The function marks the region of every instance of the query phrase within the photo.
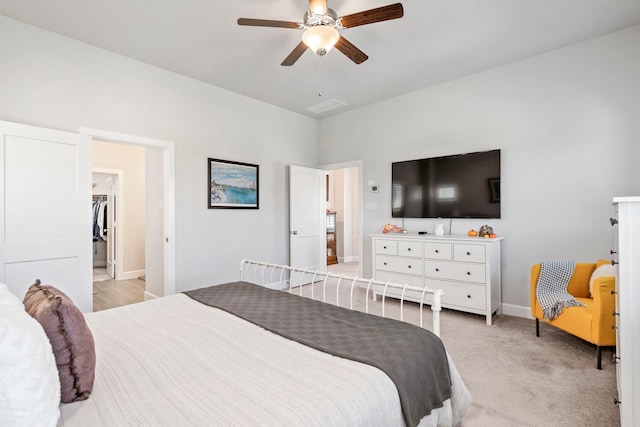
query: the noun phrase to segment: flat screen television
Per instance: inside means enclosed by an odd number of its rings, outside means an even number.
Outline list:
[[[495,150],[413,160],[392,163],[392,218],[479,218],[496,219],[501,217],[500,186],[500,149]]]

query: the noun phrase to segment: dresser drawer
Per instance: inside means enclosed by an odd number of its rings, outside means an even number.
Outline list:
[[[442,289],[444,293],[442,300],[443,305],[459,307],[460,308],[468,308],[476,310],[486,310],[486,298],[485,287],[471,284],[465,284],[442,281],[434,280],[426,280],[426,287],[433,289]],[[431,295],[428,300],[432,301]]]
[[[423,257],[423,242],[402,241],[398,241],[398,255],[402,256],[417,257]]]
[[[404,257],[399,257],[380,255],[376,255],[375,270],[388,271],[407,274],[418,275],[422,276],[423,270],[422,259],[416,259]]]
[[[485,247],[484,245],[467,244],[454,244],[454,260],[457,261],[472,262],[481,263],[485,263],[486,260]]]
[[[378,254],[397,255],[398,241],[394,240],[375,240],[375,252]]]
[[[376,271],[375,278],[377,280],[386,282],[388,281],[397,284],[402,285],[407,284],[410,286],[423,287],[423,278],[420,276],[401,274],[392,272],[384,271]],[[384,285],[376,287],[381,292],[384,287]]]
[[[452,259],[452,244],[448,243],[427,242],[424,246],[424,254],[425,258],[433,259],[450,260]]]
[[[433,261],[426,260],[424,269],[426,277],[437,279],[445,279],[476,283],[481,284],[485,284],[485,265],[474,264]]]

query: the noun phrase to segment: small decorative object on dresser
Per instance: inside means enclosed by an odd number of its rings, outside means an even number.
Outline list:
[[[486,316],[486,324],[491,326],[493,313],[500,313],[501,294],[500,245],[501,237],[490,239],[481,239],[465,236],[426,236],[407,233],[398,235],[372,235],[373,276],[377,280],[406,284],[412,286],[444,289],[441,306]],[[406,291],[406,300],[420,301],[420,293]],[[387,292],[389,296],[400,297],[400,293]],[[376,293],[383,291],[377,287]]]
[[[481,226],[478,233],[480,237],[490,236],[491,235],[495,233],[493,233],[493,229],[491,226],[487,225],[482,225],[484,226]]]

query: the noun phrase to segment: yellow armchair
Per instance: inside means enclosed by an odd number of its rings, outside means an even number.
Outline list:
[[[530,285],[532,314],[536,321],[536,336],[539,336],[539,324],[540,320],[574,335],[597,346],[597,368],[601,370],[601,348],[605,346],[615,346],[616,338],[614,313],[615,305],[615,276],[604,276],[593,280],[593,294],[590,293],[589,284],[592,274],[597,267],[610,261],[601,260],[597,263],[576,263],[574,272],[568,284],[567,292],[586,306],[566,307],[560,315],[552,320],[544,319],[542,309],[536,297],[536,286],[541,268],[540,264],[534,265],[531,270],[531,280]]]

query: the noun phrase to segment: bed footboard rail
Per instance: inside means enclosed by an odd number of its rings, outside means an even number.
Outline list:
[[[280,290],[286,290],[290,293],[294,293],[294,288],[298,288],[298,293],[302,297],[304,285],[322,283],[322,301],[327,303],[327,286],[331,278],[338,282],[332,281],[331,287],[335,283],[335,301],[328,302],[339,306],[340,287],[345,284],[349,287],[349,309],[354,309],[354,289],[359,288],[366,288],[364,312],[369,313],[369,295],[373,301],[377,301],[377,293],[381,293],[381,316],[385,317],[385,305],[387,297],[391,298],[390,293],[400,304],[400,320],[404,322],[404,304],[406,299],[407,291],[411,291],[414,296],[411,301],[415,301],[415,295],[419,295],[419,325],[423,327],[423,313],[425,305],[429,305],[432,312],[432,331],[435,335],[440,336],[440,315],[443,290],[418,287],[390,282],[343,275],[317,270],[306,269],[284,265],[244,259],[240,265],[240,280]],[[318,299],[314,294],[315,286],[310,286],[310,299]]]

